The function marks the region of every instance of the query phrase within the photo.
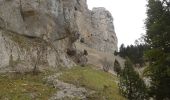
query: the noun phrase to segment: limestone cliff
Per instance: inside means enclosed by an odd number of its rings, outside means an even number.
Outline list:
[[[114,30],[113,21],[112,15],[106,9],[101,7],[102,8],[93,8],[92,11],[87,11],[83,13],[78,12],[77,16],[77,20],[78,28],[81,34],[81,39],[83,39],[84,43],[88,46],[92,48],[94,48],[99,51],[106,52],[114,53],[114,51],[117,51],[117,38]]]
[[[91,48],[97,51],[102,52],[106,52],[112,54],[117,50],[117,38],[114,29],[113,23],[113,19],[111,15],[108,11],[103,8],[95,8],[91,11],[87,8],[86,0],[0,0],[0,69],[5,69],[12,66],[20,69],[27,70],[31,69],[35,66],[41,66],[41,68],[48,67],[55,67],[60,65],[63,66],[72,66],[78,63],[87,62],[87,59],[85,58],[85,54],[82,53],[83,49],[77,46],[82,45],[88,48]]]

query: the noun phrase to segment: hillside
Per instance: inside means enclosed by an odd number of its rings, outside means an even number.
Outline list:
[[[114,100],[112,99],[121,100],[125,99],[119,94],[115,72],[113,71],[115,63],[123,67],[124,65],[124,61],[121,57],[113,55],[118,49],[117,45],[118,41],[113,22],[113,18],[110,12],[104,8],[100,7],[89,10],[87,4],[87,0],[0,0],[0,100],[24,100],[22,99],[31,100],[96,100]],[[104,71],[105,64],[109,64],[108,68]]]
[[[103,71],[94,69],[90,66],[82,67],[78,66],[70,69],[65,68],[61,68],[55,71],[46,71],[37,75],[33,75],[32,73],[22,74],[9,74],[11,73],[5,74],[0,74],[0,99],[3,100],[24,100],[22,99],[29,100],[35,100],[33,99],[40,100],[106,100],[104,99],[111,100],[125,100],[121,95],[120,97],[119,91],[117,85],[117,77],[113,75]]]

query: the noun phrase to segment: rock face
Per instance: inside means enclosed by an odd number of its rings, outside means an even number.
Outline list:
[[[94,47],[94,44],[96,44],[95,48],[97,48],[102,51],[107,52],[114,53],[112,52],[117,51],[117,39],[114,28],[113,23],[113,19],[111,14],[104,8],[94,8],[92,11],[92,24],[94,28],[94,33],[92,35],[94,39],[94,43],[95,42],[93,45]]]
[[[77,21],[79,29],[80,33],[81,31],[82,36],[81,38],[85,44],[90,47],[103,52],[107,52],[114,53],[114,51],[117,51],[117,38],[114,29],[113,23],[113,19],[110,13],[106,9],[101,7],[102,8],[93,8],[92,11],[87,11],[82,14],[76,14],[78,15],[77,19],[78,19]]]
[[[19,69],[23,68],[23,70],[27,70],[31,69],[36,66],[48,66],[55,67],[59,65],[64,66],[74,66],[77,62],[73,59],[77,54],[78,56],[77,52],[81,52],[76,49],[75,42],[80,42],[84,44],[88,47],[93,48],[99,51],[106,52],[114,53],[117,49],[117,39],[116,35],[114,31],[113,20],[111,15],[108,11],[103,8],[95,8],[91,11],[87,8],[86,0],[0,0],[0,61],[0,69],[8,68],[8,67],[12,66],[12,68],[17,70],[19,66]],[[67,50],[71,48],[75,49],[75,53],[72,58],[67,54]]]

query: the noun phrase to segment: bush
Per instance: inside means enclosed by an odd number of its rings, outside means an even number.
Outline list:
[[[85,41],[84,37],[83,39],[82,37],[80,40],[81,43],[84,43]]]
[[[116,59],[114,65],[114,70],[117,74],[118,75],[119,75],[121,71],[121,67],[118,61]]]

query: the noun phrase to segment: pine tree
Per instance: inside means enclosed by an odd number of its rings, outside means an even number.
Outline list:
[[[150,46],[150,50],[146,53],[146,57],[148,58],[150,64],[149,67],[149,76],[151,79],[150,96],[154,97],[154,99],[159,100],[163,100],[167,98],[169,98],[170,100],[170,1],[168,0],[148,0],[148,8],[147,12],[146,29],[147,33],[146,35],[147,41],[146,41],[149,45]]]
[[[134,65],[140,64],[138,65],[143,66],[145,64],[144,57],[143,58],[144,53],[148,48],[147,44],[146,44],[142,43],[144,44],[133,45],[129,45],[126,47],[124,47],[123,43],[120,48],[120,52],[119,50],[118,55],[124,58],[127,57],[131,60]]]
[[[146,87],[144,81],[140,78],[139,74],[135,71],[131,62],[128,58],[125,63],[125,67],[122,71],[120,75],[120,79],[119,84],[120,93],[128,99],[131,100],[145,100],[147,98],[146,91]]]

